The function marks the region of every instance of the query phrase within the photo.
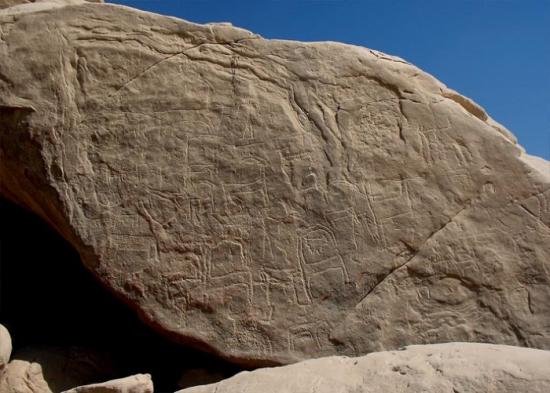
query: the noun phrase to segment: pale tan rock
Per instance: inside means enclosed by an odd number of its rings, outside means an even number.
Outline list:
[[[85,1],[89,2],[98,3],[103,3],[105,0],[0,0],[0,9],[8,8],[25,4],[25,7],[21,7],[20,9],[27,10],[31,9],[31,6],[33,11],[66,5],[77,5]]]
[[[532,349],[495,345],[460,343],[435,345],[411,346],[399,351],[372,353],[360,358],[332,357],[311,360],[285,367],[261,369],[251,372],[244,372],[216,384],[180,390],[179,393],[311,393],[378,393],[382,392],[395,393],[485,393],[489,392],[510,393],[545,393],[550,391],[550,352]]]
[[[23,360],[13,360],[8,365],[3,376],[0,379],[0,393],[53,393],[44,378],[41,366],[37,363],[28,362]]]
[[[100,383],[77,387],[66,391],[63,393],[153,393],[153,383],[149,374],[139,374],[102,383]]]
[[[550,180],[544,161],[530,159],[507,130],[492,120],[482,108],[401,59],[363,48],[334,43],[306,43],[265,40],[244,30],[225,25],[200,25],[114,5],[83,4],[35,11],[27,7],[15,14],[12,8],[0,11],[0,192],[37,212],[75,246],[88,269],[159,331],[232,360],[253,365],[282,363],[335,354],[358,355],[408,344],[453,341],[479,341],[550,348]]]
[[[0,324],[0,376],[1,376],[2,371],[6,366],[9,362],[12,350],[12,343],[10,334],[6,327]]]

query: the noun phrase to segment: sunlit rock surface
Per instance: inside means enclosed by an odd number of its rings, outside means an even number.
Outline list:
[[[178,393],[311,393],[377,393],[381,392],[402,393],[414,393],[418,392],[433,393],[447,392],[454,393],[484,393],[488,392],[511,393],[544,393],[550,390],[550,352],[531,349],[493,345],[461,343],[438,345],[411,346],[399,351],[373,353],[360,358],[333,357],[311,360],[289,366],[263,369],[252,372],[244,372],[220,383],[182,390]]]
[[[509,132],[489,118],[482,108],[401,59],[363,48],[334,43],[309,43],[269,40],[226,24],[199,25],[120,6],[73,1],[24,4],[0,10],[0,193],[40,214],[78,250],[85,266],[154,328],[180,342],[207,349],[233,361],[254,366],[284,363],[330,355],[358,355],[408,344],[453,341],[481,341],[550,349],[550,175],[546,161],[527,156]]]

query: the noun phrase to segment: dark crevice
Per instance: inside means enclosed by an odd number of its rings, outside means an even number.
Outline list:
[[[13,358],[28,359],[44,359],[43,354],[39,356],[39,347],[50,353],[42,365],[46,376],[63,373],[60,367],[75,367],[69,364],[61,366],[59,359],[73,358],[88,367],[87,377],[78,381],[83,383],[101,382],[108,378],[116,378],[138,373],[151,373],[156,392],[172,392],[179,389],[178,382],[185,373],[189,374],[188,384],[198,383],[202,378],[223,379],[242,370],[212,355],[178,345],[168,339],[161,337],[139,320],[136,314],[107,292],[84,267],[76,251],[49,226],[34,214],[0,197],[0,321],[10,330],[14,345]]]

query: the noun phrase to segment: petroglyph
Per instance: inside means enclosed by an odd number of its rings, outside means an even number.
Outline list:
[[[70,241],[96,276],[162,331],[212,349],[223,356],[250,364],[283,363],[330,354],[356,355],[405,344],[452,340],[493,341],[550,348],[550,200],[548,183],[526,161],[524,153],[480,108],[408,63],[366,49],[333,43],[302,43],[265,40],[246,31],[225,25],[203,26],[107,4],[85,4],[33,12],[31,7],[14,17],[1,10],[0,151],[1,192],[39,213]]]

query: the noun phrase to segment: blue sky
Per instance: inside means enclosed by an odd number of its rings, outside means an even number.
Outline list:
[[[511,130],[529,153],[550,159],[550,0],[255,0],[227,0],[223,1],[203,0],[106,0],[145,10],[178,17],[199,23],[224,21],[253,31],[265,37],[309,41],[331,40],[365,46],[402,57],[430,73],[452,88],[473,99],[485,108],[491,116]]]

